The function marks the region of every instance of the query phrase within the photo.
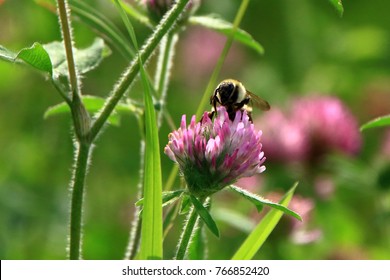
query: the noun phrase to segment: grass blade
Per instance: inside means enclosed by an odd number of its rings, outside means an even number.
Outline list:
[[[142,85],[144,92],[145,114],[145,158],[144,187],[144,205],[142,215],[141,242],[140,253],[139,255],[141,259],[162,259],[163,255],[163,250],[162,246],[163,240],[162,201],[162,181],[159,142],[157,120],[151,93],[151,87],[140,55],[138,55]],[[120,1],[115,0],[115,4],[118,9],[131,38],[136,50],[138,51],[138,45],[134,29],[124,10]]]
[[[279,221],[283,214],[283,212],[277,209],[272,209],[260,222],[252,232],[242,244],[240,248],[236,252],[232,259],[233,260],[248,260],[252,259],[255,254],[261,247]],[[295,183],[293,187],[289,190],[279,203],[284,206],[287,207],[292,197],[296,187],[297,187],[298,183]]]

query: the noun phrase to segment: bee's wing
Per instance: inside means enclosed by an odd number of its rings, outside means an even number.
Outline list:
[[[270,110],[271,107],[270,107],[269,103],[265,100],[249,91],[245,92],[251,97],[251,102],[253,105],[254,106],[262,110],[266,111]]]

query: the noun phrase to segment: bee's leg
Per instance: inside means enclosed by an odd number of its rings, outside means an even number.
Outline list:
[[[247,111],[247,115],[249,119],[250,122],[253,123],[253,118],[252,120],[251,112]]]
[[[208,112],[208,116],[210,119],[211,120],[212,120],[215,114],[215,111],[210,111],[212,112]],[[204,117],[204,115],[203,115],[200,120],[199,122],[202,122]]]
[[[212,120],[216,112],[214,109],[213,111],[209,112],[208,115],[210,119],[211,120]]]

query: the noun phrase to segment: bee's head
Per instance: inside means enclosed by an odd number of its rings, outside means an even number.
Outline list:
[[[224,105],[236,102],[235,91],[236,93],[236,86],[233,82],[229,81],[222,81],[217,87],[214,94],[215,97],[221,105]]]

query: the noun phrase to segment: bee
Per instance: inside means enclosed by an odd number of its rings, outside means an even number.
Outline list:
[[[225,107],[229,116],[229,119],[233,121],[238,110],[242,111],[246,110],[250,120],[252,123],[251,111],[252,113],[252,105],[262,110],[267,111],[270,109],[269,103],[265,100],[254,94],[246,89],[241,82],[233,79],[226,79],[219,83],[213,94],[210,98],[210,104],[213,106],[212,111],[209,115],[210,119],[216,114],[218,104]]]

